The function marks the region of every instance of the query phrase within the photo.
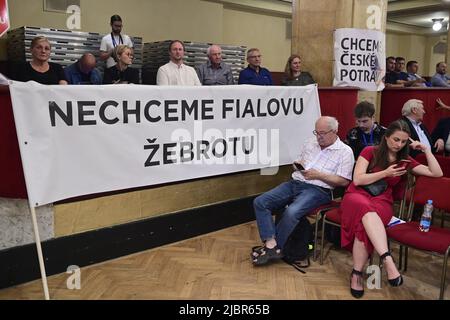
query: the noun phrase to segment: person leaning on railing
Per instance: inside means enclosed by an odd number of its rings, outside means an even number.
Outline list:
[[[301,71],[301,59],[299,55],[293,53],[288,59],[285,68],[285,75],[281,81],[281,85],[288,86],[303,86],[316,83],[315,82],[310,73],[305,71]]]
[[[48,39],[43,36],[38,36],[33,39],[30,47],[32,58],[31,62],[26,62],[18,65],[12,73],[11,79],[24,82],[29,81],[35,81],[42,84],[51,85],[66,85],[67,83],[65,75],[62,66],[56,63],[49,62],[51,51],[51,45]]]
[[[139,71],[131,67],[130,66],[133,60],[133,55],[132,50],[129,46],[125,45],[119,45],[114,48],[113,56],[117,64],[105,70],[103,81],[103,84],[139,84]]]

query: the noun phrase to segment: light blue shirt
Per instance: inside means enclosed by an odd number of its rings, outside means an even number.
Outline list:
[[[407,117],[411,122],[418,135],[420,142],[422,143],[432,150],[431,146],[428,139],[426,135],[420,126],[422,124],[418,122],[417,122],[409,117]]]
[[[431,78],[431,83],[433,87],[450,87],[450,84],[446,81],[450,80],[450,78],[448,75],[444,74],[445,75],[437,73]]]

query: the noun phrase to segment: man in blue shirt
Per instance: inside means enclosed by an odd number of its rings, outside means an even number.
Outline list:
[[[273,85],[272,77],[269,70],[260,66],[261,64],[261,55],[259,49],[255,48],[247,50],[247,62],[249,63],[248,67],[244,69],[240,72],[239,77],[238,84],[266,85]]]
[[[67,80],[69,84],[77,85],[84,84],[95,84],[97,85],[102,84],[102,77],[100,73],[96,68],[96,60],[94,55],[90,53],[85,53],[77,62],[71,65],[67,66],[64,70]]]
[[[449,81],[450,77],[446,74],[446,70],[447,66],[445,62],[438,62],[436,66],[436,73],[431,79],[431,83],[433,87],[450,87]]]

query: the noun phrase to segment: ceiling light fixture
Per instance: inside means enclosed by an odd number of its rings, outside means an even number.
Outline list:
[[[435,31],[439,31],[442,27],[442,23],[444,19],[442,18],[434,18],[433,20],[432,18],[433,24],[432,29]]]

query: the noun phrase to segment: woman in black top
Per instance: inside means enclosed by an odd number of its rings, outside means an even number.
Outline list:
[[[132,64],[133,57],[132,50],[129,46],[125,45],[119,45],[115,47],[113,52],[113,56],[116,62],[116,65],[105,70],[103,81],[104,84],[127,84],[131,83],[135,84],[139,84],[139,74],[138,70],[128,66]]]
[[[301,63],[301,59],[299,55],[293,54],[288,59],[285,69],[285,74],[281,82],[281,85],[290,86],[303,86],[315,83],[315,82],[310,73],[300,70]]]
[[[25,82],[28,81],[35,81],[39,83],[48,85],[67,84],[64,72],[62,66],[56,63],[49,62],[51,46],[47,38],[39,36],[33,39],[31,43],[31,47],[32,61],[20,65],[13,73],[12,79]]]

